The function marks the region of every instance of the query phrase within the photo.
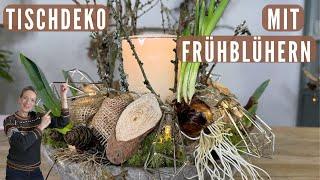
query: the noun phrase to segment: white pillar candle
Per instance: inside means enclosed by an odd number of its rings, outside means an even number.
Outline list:
[[[143,63],[143,67],[149,81],[151,85],[163,101],[169,96],[173,93],[168,89],[174,87],[174,64],[170,62],[175,59],[175,54],[173,50],[176,46],[174,40],[177,36],[169,35],[141,35],[139,36],[131,36],[130,38],[134,45],[139,58]],[[130,47],[127,41],[123,38],[122,43],[123,57],[124,71],[128,76],[129,90],[141,93],[149,92],[144,83],[144,79],[142,73]]]

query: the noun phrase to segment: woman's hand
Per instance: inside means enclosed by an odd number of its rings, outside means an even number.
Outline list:
[[[66,83],[64,83],[60,85],[60,94],[62,97],[66,97],[67,93],[69,88],[68,89],[68,84]]]
[[[42,115],[41,122],[37,127],[42,131],[47,127],[49,126],[51,122],[51,118],[49,114],[50,114],[51,110],[49,110],[43,117]]]

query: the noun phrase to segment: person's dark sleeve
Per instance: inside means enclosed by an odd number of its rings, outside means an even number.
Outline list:
[[[4,122],[4,127],[5,133],[9,139],[9,142],[10,146],[15,147],[24,151],[25,151],[33,145],[37,140],[38,139],[40,139],[42,134],[41,130],[37,128],[35,128],[31,131],[27,132],[24,133],[26,134],[22,134],[13,123],[6,119]]]
[[[62,109],[61,111],[61,115],[62,116],[58,117],[53,116],[51,119],[51,122],[49,126],[47,127],[50,128],[62,128],[66,126],[69,122],[69,109]]]

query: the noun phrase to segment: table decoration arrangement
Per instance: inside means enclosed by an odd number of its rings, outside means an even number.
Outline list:
[[[134,35],[127,32],[119,13],[121,6],[120,1],[112,1],[108,4],[117,29],[111,34],[113,45],[106,47],[108,51],[104,64],[98,61],[98,67],[100,74],[104,65],[108,65],[104,72],[106,78],[96,83],[85,71],[74,69],[62,72],[72,94],[68,98],[70,105],[70,123],[62,129],[47,129],[43,135],[43,151],[61,175],[62,179],[198,179],[234,179],[235,174],[242,179],[262,179],[270,177],[266,171],[250,163],[249,158],[271,157],[274,149],[274,135],[270,127],[256,114],[260,98],[269,84],[269,80],[263,82],[255,91],[246,105],[242,105],[233,92],[218,81],[212,73],[215,63],[207,70],[208,64],[202,63],[181,62],[176,58],[176,39],[182,36],[210,36],[215,29],[218,22],[228,4],[228,0],[212,1],[197,0],[190,16],[186,16],[181,22],[176,35],[164,34],[154,34]],[[60,116],[60,107],[55,86],[61,82],[48,82],[42,70],[30,59],[21,53],[20,59],[39,95],[40,99],[36,107],[36,111],[45,111],[50,109],[55,116]],[[243,22],[235,30],[235,35],[251,35]],[[114,60],[119,61],[119,68],[120,79],[115,80],[110,68],[114,69]],[[95,39],[100,35],[96,32]]]

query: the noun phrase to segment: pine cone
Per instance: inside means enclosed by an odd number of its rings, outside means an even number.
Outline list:
[[[80,125],[75,127],[74,128],[65,134],[64,138],[68,145],[69,144],[75,146],[77,149],[84,150],[88,148],[91,143],[91,141],[93,138],[92,130],[87,127],[82,125]]]
[[[63,136],[62,134],[55,130],[51,130],[49,133],[49,136],[52,140],[57,141],[64,141]]]

